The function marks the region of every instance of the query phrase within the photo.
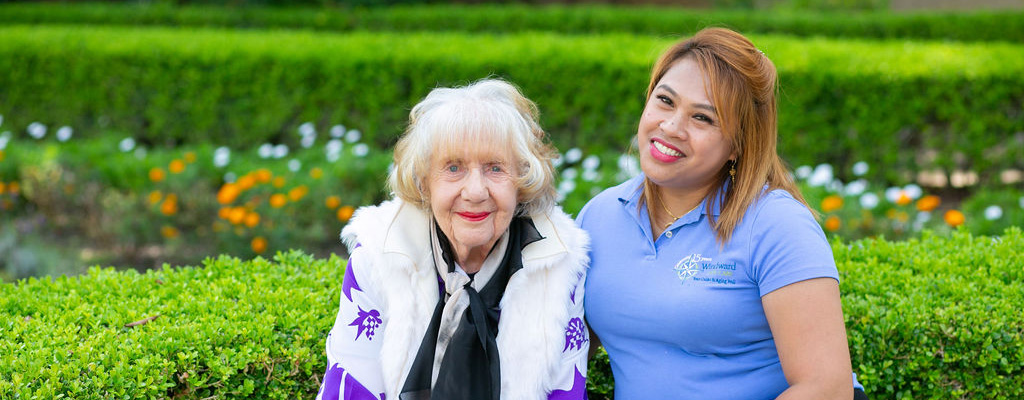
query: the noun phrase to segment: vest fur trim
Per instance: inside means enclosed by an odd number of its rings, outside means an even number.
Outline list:
[[[523,248],[523,268],[512,276],[500,304],[501,312],[496,340],[501,364],[501,399],[546,399],[560,364],[571,303],[570,293],[583,277],[588,263],[589,237],[563,212],[558,208],[547,215],[533,217],[534,224],[544,238]],[[340,235],[352,254],[359,252],[360,268],[353,271],[358,282],[366,282],[364,290],[377,299],[385,317],[380,356],[387,398],[394,399],[404,383],[438,299],[438,283],[431,254],[429,216],[427,212],[396,199],[374,206],[360,207]]]

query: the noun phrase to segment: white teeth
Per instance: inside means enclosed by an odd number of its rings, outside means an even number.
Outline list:
[[[664,154],[675,157],[682,157],[683,155],[682,153],[674,150],[660,143],[661,142],[654,141],[653,144],[658,151]]]

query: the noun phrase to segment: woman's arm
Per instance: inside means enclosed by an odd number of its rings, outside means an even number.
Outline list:
[[[831,278],[816,278],[798,282],[782,287],[763,296],[762,304],[774,338],[784,374],[790,386],[777,399],[851,399],[853,395],[851,364],[840,299],[838,282]]]

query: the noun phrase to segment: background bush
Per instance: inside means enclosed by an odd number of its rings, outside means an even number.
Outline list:
[[[628,33],[650,35],[689,35],[706,26],[727,26],[745,33],[883,39],[925,39],[971,41],[999,41],[1017,43],[1024,41],[1024,11],[930,11],[891,13],[886,11],[860,12],[851,10],[878,9],[866,4],[858,5],[826,4],[835,0],[796,0],[782,3],[776,10],[724,9],[685,9],[677,7],[586,5],[528,5],[524,4],[480,5],[435,4],[427,5],[393,5],[388,7],[304,8],[224,7],[143,3],[115,4],[106,3],[49,5],[26,3],[0,4],[0,21],[12,24],[39,23],[60,24],[161,25],[184,27],[221,27],[251,29],[309,29],[327,31],[383,31],[387,32],[446,31],[485,33],[520,33],[524,31],[545,31],[576,34]],[[857,0],[862,4],[878,0]]]
[[[336,123],[361,126],[368,140],[387,149],[403,129],[409,109],[433,87],[460,84],[493,75],[514,81],[541,106],[542,122],[559,148],[579,147],[588,152],[622,151],[635,131],[652,59],[673,40],[627,35],[565,35],[534,33],[495,36],[446,33],[356,33],[341,35],[304,32],[244,32],[206,29],[191,31],[168,29],[96,27],[15,26],[0,28],[0,108],[11,126],[22,127],[33,121],[72,125],[80,135],[91,136],[105,128],[134,132],[143,143],[171,145],[206,142],[246,149],[267,142],[295,142],[293,132],[303,121],[312,121],[321,132]],[[754,36],[754,41],[778,65],[782,89],[780,103],[780,151],[792,165],[826,162],[845,172],[857,160],[886,167],[872,170],[867,179],[885,182],[905,182],[924,170],[972,170],[980,174],[981,185],[999,185],[998,174],[1008,168],[1024,169],[1024,45],[996,43],[972,44]]]
[[[324,340],[334,319],[345,262],[340,258],[318,259],[294,251],[276,256],[272,262],[259,258],[249,261],[223,257],[205,261],[203,267],[164,268],[143,273],[95,268],[84,276],[35,279],[0,285],[0,364],[0,391],[5,397],[86,399],[118,397],[217,398],[311,398],[316,392],[325,367]],[[921,238],[898,242],[876,239],[848,242],[835,241],[832,245],[840,272],[844,311],[854,370],[872,398],[959,398],[1012,399],[1024,396],[1024,317],[1017,308],[1024,302],[1023,235],[1019,228],[1011,228],[998,237],[974,236],[962,231],[946,238],[925,233]],[[592,361],[588,385],[593,398],[604,398],[613,388],[605,356]],[[143,325],[127,326],[156,316]]]

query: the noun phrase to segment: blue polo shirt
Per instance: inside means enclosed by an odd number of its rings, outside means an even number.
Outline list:
[[[720,246],[710,225],[704,202],[654,239],[645,207],[637,209],[643,175],[600,193],[585,206],[576,220],[591,236],[591,264],[586,283],[585,314],[592,330],[598,335],[610,358],[615,381],[615,399],[773,399],[788,387],[760,298],[783,286],[803,280],[822,277],[839,278],[830,246],[809,210],[782,189],[766,193],[749,208],[727,244]]]

